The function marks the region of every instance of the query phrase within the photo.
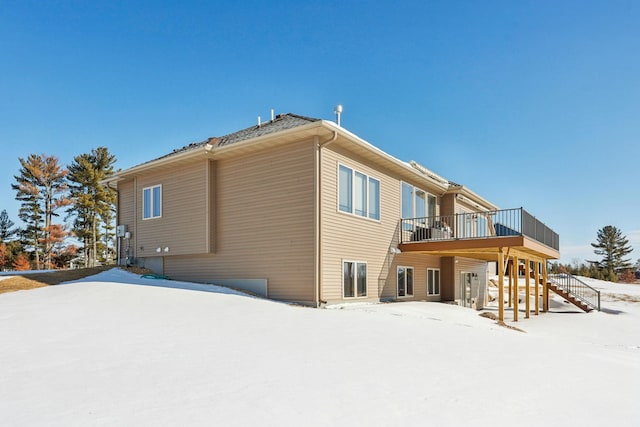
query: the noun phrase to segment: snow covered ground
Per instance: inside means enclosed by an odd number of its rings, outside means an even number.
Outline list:
[[[560,299],[553,300],[554,312],[506,323],[526,332],[505,328],[469,309],[445,304],[417,302],[343,305],[324,310],[297,307],[251,297],[220,287],[141,278],[120,270],[110,270],[78,282],[0,295],[0,424],[11,426],[40,425],[52,426],[121,425],[173,426],[178,425],[375,425],[579,425],[639,425],[640,414],[640,286],[591,282],[603,290],[603,311],[586,314],[572,309]]]

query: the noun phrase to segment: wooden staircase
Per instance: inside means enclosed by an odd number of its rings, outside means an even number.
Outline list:
[[[571,303],[585,312],[589,312],[594,309],[581,300],[575,297],[570,293],[566,291],[552,282],[548,280],[547,285],[548,289],[554,292],[559,295],[567,301]]]
[[[547,285],[548,289],[559,295],[585,312],[589,312],[595,309],[599,311],[601,309],[600,300],[600,291],[590,286],[578,278],[569,274],[555,274],[548,277]]]

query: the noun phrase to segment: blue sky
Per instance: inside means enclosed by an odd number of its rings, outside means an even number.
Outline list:
[[[341,125],[397,158],[417,161],[453,181],[464,184],[503,208],[523,207],[560,233],[563,262],[594,257],[590,244],[601,226],[615,225],[629,237],[636,250],[630,255],[634,261],[640,258],[640,172],[640,2],[632,1],[277,1],[175,1],[1,1],[0,6],[0,182],[0,205],[16,222],[18,206],[10,186],[19,169],[18,158],[37,153],[56,155],[64,164],[98,146],[107,146],[118,159],[117,167],[126,168],[211,136],[225,134],[254,124],[258,115],[268,119],[270,109],[329,119],[337,102],[345,106]]]

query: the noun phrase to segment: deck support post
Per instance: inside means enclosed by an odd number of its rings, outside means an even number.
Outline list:
[[[525,318],[529,319],[530,315],[530,261],[527,257],[525,260],[525,270],[524,268],[525,278]]]
[[[519,277],[519,260],[517,256],[514,256],[513,259],[512,270],[511,268],[513,279],[513,319],[516,323],[518,321],[519,311],[519,285],[518,281]]]
[[[512,306],[512,291],[513,279],[512,281],[513,275],[513,263],[511,258],[510,258],[507,263],[509,267],[509,271],[508,290],[508,307],[511,308]]]
[[[504,272],[505,268],[504,259],[504,253],[502,248],[499,248],[498,255],[498,314],[498,318],[500,322],[504,321]]]
[[[540,279],[540,264],[537,260],[535,263],[534,261],[534,265],[535,271],[534,269],[535,291],[535,314],[539,316],[540,306],[540,293],[539,289]]]
[[[542,263],[543,285],[543,310],[544,312],[548,312],[549,308],[549,292],[547,282],[548,278],[547,273],[546,260]]]

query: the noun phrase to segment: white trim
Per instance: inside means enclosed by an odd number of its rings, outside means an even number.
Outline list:
[[[382,215],[381,213],[382,207],[382,181],[378,178],[361,171],[353,167],[338,161],[336,171],[336,210],[338,213],[345,214],[350,216],[368,220],[380,223]],[[340,209],[340,170],[341,166],[350,170],[351,172],[351,213]],[[365,177],[366,187],[366,216],[359,215],[355,213],[355,174],[358,173]],[[371,218],[370,213],[369,204],[371,195],[370,190],[370,179],[373,179],[378,182],[378,218]]]
[[[369,274],[368,264],[366,261],[347,259],[342,259],[340,265],[341,289],[342,299],[352,300],[353,299],[363,299],[368,298],[369,290],[368,288],[369,282],[368,278]],[[355,267],[354,286],[354,296],[348,297],[344,295],[344,263],[353,263]],[[366,266],[365,287],[365,295],[361,296],[357,296],[357,281],[358,277],[357,274],[357,270],[358,264],[363,264]]]
[[[426,288],[427,296],[438,296],[440,295],[441,285],[441,272],[440,268],[432,268],[428,267],[427,270],[427,284]],[[431,271],[438,271],[438,284],[437,282],[438,288],[438,293],[429,293],[429,272]]]
[[[142,220],[149,220],[161,218],[162,216],[163,193],[162,184],[159,184],[150,186],[143,187],[142,192]],[[154,188],[159,188],[160,192],[159,215],[155,216],[153,214],[154,197],[153,192]],[[144,194],[146,190],[150,190],[150,216],[145,218],[145,199]]]
[[[415,295],[415,268],[412,266],[408,266],[398,265],[396,271],[396,298],[413,298]],[[401,296],[399,294],[398,276],[400,268],[405,269],[405,295]],[[410,294],[407,293],[407,285],[406,276],[407,278],[406,270],[411,269],[413,273],[411,274],[412,280],[412,293]]]

